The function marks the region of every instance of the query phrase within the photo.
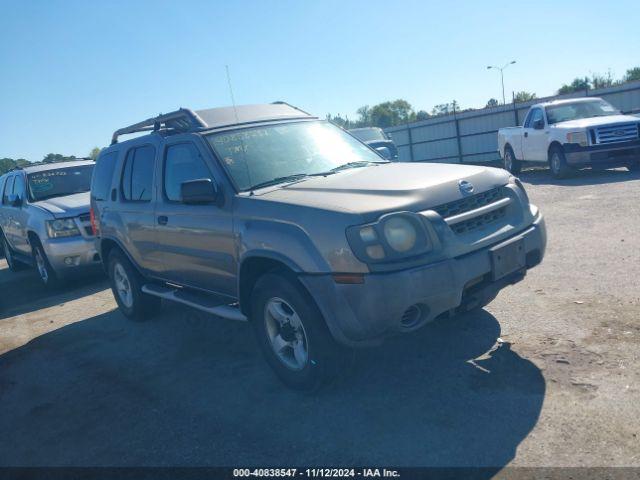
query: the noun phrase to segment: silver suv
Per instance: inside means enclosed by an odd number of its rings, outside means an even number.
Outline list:
[[[12,271],[28,266],[36,266],[40,281],[46,286],[55,286],[61,280],[89,267],[96,267],[100,265],[89,217],[89,188],[94,165],[94,161],[75,161],[47,164],[40,164],[14,170],[0,177],[0,234],[7,263]]]
[[[285,103],[194,111],[183,109],[115,131],[111,145],[98,158],[92,186],[91,201],[97,235],[97,247],[109,274],[116,301],[126,317],[148,319],[163,299],[183,303],[220,317],[251,322],[267,360],[285,384],[298,389],[314,389],[339,371],[350,347],[379,344],[387,335],[413,331],[443,314],[478,308],[490,302],[501,288],[521,280],[527,270],[542,261],[547,240],[542,215],[530,202],[520,181],[504,170],[475,166],[389,162],[347,132]],[[120,135],[152,131],[146,135],[119,143]]]

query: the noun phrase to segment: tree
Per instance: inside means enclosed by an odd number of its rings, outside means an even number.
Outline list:
[[[416,113],[415,118],[416,121],[420,121],[428,119],[430,116],[430,114],[424,110],[421,110]]]
[[[94,147],[90,152],[89,154],[89,158],[96,160],[101,150],[99,147]]]
[[[356,123],[359,126],[370,126],[371,124],[371,120],[370,109],[368,105],[366,105],[361,107],[355,112],[357,113],[359,117]]]
[[[339,115],[340,114],[336,115],[327,114],[326,119],[330,122],[342,128],[347,129],[351,128],[353,127],[352,122],[349,121],[348,118],[344,118]]]
[[[575,78],[570,85],[565,84],[558,90],[558,94],[562,95],[563,94],[567,94],[579,91],[588,90],[591,86],[590,81],[588,77],[582,78]]]
[[[431,115],[445,115],[456,112],[460,112],[460,108],[458,102],[455,100],[453,100],[452,103],[447,103],[435,105],[432,110]]]
[[[640,80],[640,67],[635,67],[627,70],[625,75],[624,77],[624,81],[627,82]]]
[[[591,78],[591,87],[595,89],[601,88],[605,88],[613,86],[616,82],[615,83],[612,77],[610,69],[606,75],[602,75],[594,73]]]
[[[494,98],[490,98],[486,105],[486,108],[490,108],[497,107],[499,104],[498,100]]]
[[[1,175],[16,167],[22,167],[26,166],[30,164],[30,162],[22,158],[18,159],[14,159],[5,157],[0,159],[0,175]]]
[[[529,101],[534,99],[537,98],[535,93],[532,93],[524,91],[519,91],[521,92],[517,92],[514,96],[514,101],[517,103],[521,103]]]
[[[410,104],[406,100],[398,99],[397,100],[384,102],[370,108],[369,112],[370,118],[370,125],[384,128],[407,123],[415,119],[415,114]]]

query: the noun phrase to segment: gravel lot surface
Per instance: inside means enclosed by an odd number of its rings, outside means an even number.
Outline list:
[[[530,196],[545,214],[550,238],[546,258],[524,281],[505,290],[484,310],[431,324],[414,334],[392,339],[379,348],[358,351],[343,380],[315,395],[294,394],[280,385],[262,359],[248,325],[214,319],[180,306],[166,305],[161,316],[145,323],[130,323],[118,312],[103,277],[81,278],[55,294],[42,291],[32,271],[11,273],[0,259],[0,433],[0,465],[24,466],[245,465],[259,466],[301,464],[329,465],[550,466],[640,466],[640,388],[638,368],[640,349],[640,176],[621,170],[602,172],[582,172],[570,180],[554,181],[545,170],[522,174]]]

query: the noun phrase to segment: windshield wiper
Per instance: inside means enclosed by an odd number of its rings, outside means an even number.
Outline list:
[[[258,183],[248,188],[248,190],[251,191],[261,188],[297,180],[305,177],[310,176],[310,174],[302,173],[294,174],[285,176],[277,177],[273,179]]]
[[[333,168],[326,173],[333,173],[344,170],[352,168],[356,168],[363,167],[367,166],[371,164],[385,164],[391,162],[385,161],[352,161],[354,162],[349,162],[339,166]]]

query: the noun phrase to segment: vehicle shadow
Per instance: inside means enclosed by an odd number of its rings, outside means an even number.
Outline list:
[[[0,320],[68,302],[78,298],[90,295],[109,287],[105,276],[99,272],[87,274],[70,279],[57,289],[46,290],[41,284],[34,269],[30,268],[16,272],[10,272],[4,260],[0,260]]]
[[[555,179],[548,169],[527,169],[522,171],[518,177],[525,183],[536,185],[554,185],[570,187],[575,186],[597,185],[630,181],[640,179],[640,172],[631,172],[624,168],[619,169],[597,170],[588,169],[575,171],[569,178],[563,179]]]
[[[311,395],[289,391],[277,381],[259,354],[249,324],[218,321],[178,306],[168,306],[160,317],[148,323],[129,323],[117,310],[60,328],[0,357],[0,431],[12,433],[0,437],[0,465],[41,466],[219,466],[240,465],[276,466],[299,465],[334,466],[489,466],[482,474],[488,478],[515,457],[516,448],[536,424],[545,396],[545,382],[541,372],[532,362],[519,356],[507,343],[495,343],[501,331],[497,320],[485,310],[433,323],[415,333],[391,339],[384,346],[358,352],[345,377],[331,387]]]

